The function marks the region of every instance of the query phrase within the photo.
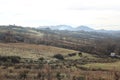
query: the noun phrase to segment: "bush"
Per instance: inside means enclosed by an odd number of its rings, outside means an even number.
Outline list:
[[[59,54],[57,54],[53,56],[55,58],[60,60],[64,60],[64,59],[63,55]]]
[[[45,78],[46,76],[44,72],[38,72],[37,77],[39,80],[45,80]]]
[[[37,78],[41,78],[42,76],[43,75],[39,72],[37,75]]]
[[[16,56],[0,56],[0,61],[6,63],[4,62],[15,63],[19,63],[21,59],[20,57]]]
[[[76,79],[79,80],[85,80],[85,77],[84,76],[80,76]]]
[[[11,56],[10,58],[12,63],[19,63],[21,58],[17,56]]]
[[[76,53],[72,53],[67,55],[70,57],[75,56],[76,56]]]
[[[42,57],[37,60],[43,61],[45,59]]]
[[[19,79],[26,79],[27,77],[28,71],[24,71],[19,74]]]
[[[64,77],[64,75],[63,75],[59,72],[56,73],[56,77],[58,80],[62,80]]]

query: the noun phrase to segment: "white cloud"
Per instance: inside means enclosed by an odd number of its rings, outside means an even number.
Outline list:
[[[65,24],[78,26],[79,25],[87,25],[97,29],[103,28],[106,29],[111,29],[115,26],[115,28],[113,29],[120,29],[120,22],[119,24],[120,18],[120,1],[118,0],[0,0],[0,23],[1,25],[6,24],[4,25],[10,24],[14,24],[26,26],[35,26],[46,25],[50,25]],[[114,25],[118,25],[116,26]]]

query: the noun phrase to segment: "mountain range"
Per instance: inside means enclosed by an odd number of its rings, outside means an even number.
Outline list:
[[[87,26],[81,25],[83,26],[74,27],[67,25],[58,25],[54,26],[40,26],[39,29],[45,29],[58,30],[62,30],[75,31],[94,31],[94,29]]]
[[[102,33],[106,33],[112,36],[116,36],[119,37],[120,31],[120,30],[106,30],[104,29],[96,30],[90,27],[83,25],[77,27],[73,27],[69,25],[58,25],[54,26],[41,26],[36,29],[51,31],[49,30],[53,30],[66,31],[79,31],[92,32]]]

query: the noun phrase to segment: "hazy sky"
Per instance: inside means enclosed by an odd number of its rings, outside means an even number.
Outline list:
[[[63,24],[75,26],[84,25],[86,25],[96,29],[117,29],[115,30],[119,29],[120,31],[120,0],[0,0],[0,25],[5,25],[14,24],[23,26],[27,26],[36,27],[46,25],[56,25]]]

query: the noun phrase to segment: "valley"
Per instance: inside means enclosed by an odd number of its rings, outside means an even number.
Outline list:
[[[1,71],[0,75],[0,79],[7,80],[119,80],[120,78],[120,46],[119,39],[120,41],[119,31],[113,32],[112,34],[108,31],[105,32],[87,31],[80,30],[80,31],[57,30],[52,30],[48,28],[43,29],[37,28],[22,27],[20,26],[10,25],[8,26],[0,26],[0,71]],[[111,53],[115,53],[115,56],[111,56]]]

